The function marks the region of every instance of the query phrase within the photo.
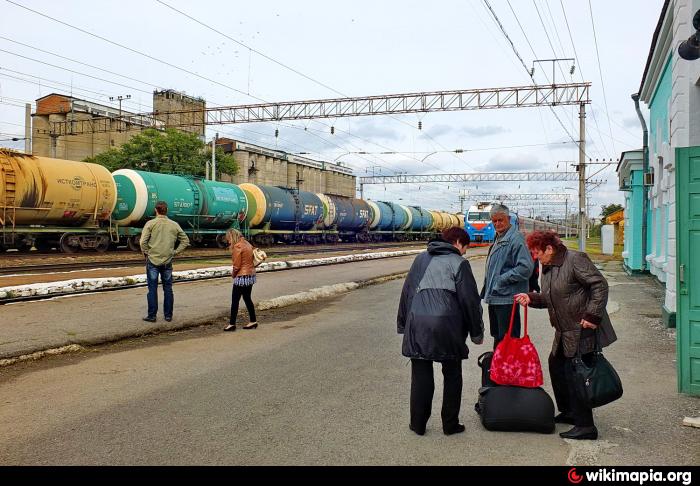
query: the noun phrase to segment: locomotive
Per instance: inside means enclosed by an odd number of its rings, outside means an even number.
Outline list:
[[[466,221],[465,228],[470,237],[471,243],[478,245],[492,243],[495,239],[496,232],[491,221],[490,212],[493,206],[492,202],[480,202],[469,208],[465,218]],[[521,216],[514,212],[510,212],[510,219],[511,225],[516,227],[519,231],[525,234],[535,231],[546,230],[552,230],[563,236],[566,231],[565,225]],[[569,227],[568,234],[577,235],[577,229]]]

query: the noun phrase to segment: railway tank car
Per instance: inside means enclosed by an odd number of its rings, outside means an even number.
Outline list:
[[[131,249],[137,250],[140,237],[140,230],[155,214],[155,203],[161,200],[168,204],[168,217],[177,222],[195,243],[215,243],[221,247],[226,246],[222,230],[233,227],[238,228],[240,222],[246,217],[248,206],[247,199],[243,191],[236,185],[183,176],[147,172],[129,169],[119,169],[112,174],[118,193],[116,206],[112,215],[112,220],[117,227],[125,228],[120,233]]]
[[[239,186],[244,192],[248,202],[248,215],[245,220],[249,229],[250,234],[254,242],[261,245],[270,245],[276,242],[295,242],[318,243],[323,241],[323,231],[316,228],[324,221],[324,206],[322,200],[314,193],[275,186],[268,186],[245,183]]]
[[[372,214],[372,210],[368,202],[361,199],[351,198],[333,195],[316,194],[322,201],[324,208],[324,217],[321,226],[323,229],[337,231],[337,233],[326,233],[326,241],[331,242],[335,242],[342,238],[345,241],[356,241],[365,242],[370,241],[369,231],[369,227]]]
[[[105,251],[111,246],[125,245],[138,252],[141,232],[146,222],[155,216],[155,203],[162,199],[169,205],[168,216],[179,223],[193,244],[226,246],[225,235],[228,228],[238,228],[255,243],[262,246],[277,243],[334,243],[338,241],[396,241],[427,239],[459,221],[458,215],[385,201],[371,201],[328,194],[317,194],[284,187],[209,181],[193,176],[155,173],[132,169],[120,169],[111,174],[102,165],[32,156],[9,150],[0,150],[0,252],[12,248],[27,252],[33,246],[42,251],[56,248],[67,253],[83,250]]]
[[[106,168],[95,164],[27,155],[12,151],[0,150],[0,250],[11,248],[27,251],[33,246],[43,251],[57,246],[65,252],[72,252],[82,248],[103,251],[109,248],[109,238],[98,231],[102,222],[108,221],[115,206],[117,190],[113,179]]]

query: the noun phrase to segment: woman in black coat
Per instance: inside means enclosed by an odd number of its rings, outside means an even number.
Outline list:
[[[462,379],[461,361],[469,356],[465,340],[470,336],[474,343],[479,344],[483,341],[483,327],[481,303],[469,262],[462,257],[469,245],[469,236],[463,228],[455,227],[443,231],[442,237],[429,241],[427,252],[420,253],[413,263],[403,287],[397,318],[397,332],[403,334],[402,355],[411,358],[412,372],[410,410],[410,429],[419,435],[424,435],[431,412],[434,388],[433,373],[433,361],[441,362],[444,379],[444,389],[442,411],[443,432],[448,435],[465,431],[458,417],[461,403]]]
[[[555,232],[536,231],[527,236],[527,245],[542,264],[541,293],[534,292],[517,294],[514,299],[521,305],[548,309],[551,324],[555,329],[554,341],[549,359],[549,368],[557,406],[560,412],[554,421],[574,425],[573,429],[559,434],[564,438],[596,440],[599,432],[594,424],[592,410],[577,398],[574,385],[573,361],[579,351],[585,363],[590,363],[597,340],[601,347],[607,346],[617,339],[606,309],[608,294],[608,282],[585,253],[567,249]]]

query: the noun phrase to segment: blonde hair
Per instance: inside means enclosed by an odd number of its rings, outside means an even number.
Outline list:
[[[235,229],[229,229],[226,234],[227,241],[229,242],[229,250],[233,250],[234,245],[240,241],[243,237],[241,232]]]

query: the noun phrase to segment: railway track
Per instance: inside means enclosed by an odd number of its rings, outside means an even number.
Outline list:
[[[132,258],[116,260],[112,259],[105,259],[86,261],[75,261],[40,264],[26,264],[0,267],[0,276],[23,274],[33,274],[76,271],[83,270],[130,267],[143,265],[145,259],[139,254],[135,254]],[[265,249],[268,256],[313,254],[359,250],[373,250],[407,248],[422,244],[423,243],[409,243],[362,244],[327,246],[309,246],[301,248],[292,248],[288,247],[276,249]],[[194,255],[186,255],[176,258],[176,263],[182,263],[226,259],[230,259],[230,253],[222,250],[218,250]],[[31,260],[45,259],[47,255],[32,256]]]

